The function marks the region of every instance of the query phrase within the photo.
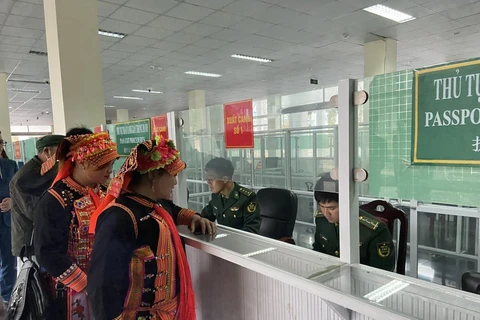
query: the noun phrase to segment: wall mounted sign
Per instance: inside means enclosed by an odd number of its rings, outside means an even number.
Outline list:
[[[243,101],[235,102],[224,104],[224,118],[225,140],[225,148],[254,148],[253,118],[253,109],[252,100],[245,100]]]
[[[480,165],[480,60],[474,60],[416,70],[414,76],[413,141],[413,147],[412,160],[413,164],[455,165]]]
[[[168,130],[167,115],[160,115],[151,118],[152,132],[152,139],[155,139],[156,136],[161,136],[165,138],[166,139],[168,139]]]
[[[149,119],[140,120],[120,123],[115,124],[115,138],[117,145],[117,149],[118,153],[122,156],[126,156],[130,154],[131,150],[137,145],[143,141],[151,139],[151,120]]]

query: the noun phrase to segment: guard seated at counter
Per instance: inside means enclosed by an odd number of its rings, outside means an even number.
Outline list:
[[[340,253],[339,240],[339,204],[338,181],[331,178],[330,173],[326,173],[318,180],[315,187],[314,196],[319,208],[315,214],[316,231],[315,232],[315,241],[313,245],[313,250],[334,256],[339,257]],[[374,216],[359,208],[360,240],[360,263],[369,266],[390,271],[394,271],[395,265],[395,251],[391,235],[386,224]]]
[[[234,168],[230,160],[222,158],[214,158],[207,163],[205,167],[206,179],[212,193],[212,197],[208,205],[201,211],[201,216],[208,219],[213,222],[217,220],[218,224],[249,232],[258,234],[261,221],[260,210],[255,192],[247,188],[241,186],[232,180],[234,172]]]

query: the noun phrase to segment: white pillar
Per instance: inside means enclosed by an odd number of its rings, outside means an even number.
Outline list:
[[[117,118],[116,122],[118,123],[121,122],[128,122],[129,120],[129,110],[127,109],[118,109],[116,110]]]
[[[7,80],[7,74],[4,73],[0,73],[0,115],[1,113],[0,120],[0,129],[3,140],[10,144],[12,143],[11,134],[10,121],[8,101]]]
[[[62,134],[72,127],[79,126],[93,127],[106,122],[104,103],[100,47],[98,32],[97,0],[44,0],[44,5],[48,59],[51,90],[54,132]]]
[[[206,117],[206,113],[205,106],[206,108],[205,95],[205,90],[194,90],[188,92],[188,105],[190,112],[189,111],[190,119],[190,132],[194,133],[202,129],[207,128]]]
[[[365,44],[364,49],[364,77],[371,77],[376,75],[388,73],[393,72],[397,70],[397,41],[392,39],[386,38],[388,39],[384,39],[371,42]]]

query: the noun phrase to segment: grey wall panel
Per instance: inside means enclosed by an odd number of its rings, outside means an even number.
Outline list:
[[[186,246],[196,295],[198,320],[328,320],[345,320],[330,305],[316,296],[273,279],[188,246]]]

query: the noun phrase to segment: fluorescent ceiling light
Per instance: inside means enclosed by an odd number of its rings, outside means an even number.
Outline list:
[[[192,71],[188,71],[184,74],[195,75],[208,77],[212,77],[216,78],[221,77],[223,76],[219,74],[208,73]]]
[[[131,90],[134,92],[145,93],[161,94],[163,94],[163,92],[159,91],[150,90],[136,89]]]
[[[115,106],[111,105],[106,105],[103,107],[108,108],[115,108]]]
[[[98,32],[99,35],[111,37],[122,39],[127,35],[125,34],[111,31],[107,31],[105,30],[99,29]]]
[[[363,10],[380,16],[394,21],[400,23],[402,23],[410,21],[416,19],[415,17],[383,5],[378,4],[363,9]]]
[[[123,96],[114,96],[114,98],[120,99],[135,100],[142,100],[144,99],[139,97]]]
[[[245,55],[239,54],[232,54],[231,56],[232,58],[236,58],[241,59],[254,61],[259,62],[268,63],[273,61],[273,60],[266,58],[257,57]]]
[[[38,90],[21,89],[14,88],[8,88],[7,91],[19,92],[26,93],[40,93],[40,91]]]
[[[394,280],[390,282],[375,290],[364,296],[364,298],[365,298],[373,302],[379,303],[387,298],[409,286],[409,283],[404,282],[399,280]]]

